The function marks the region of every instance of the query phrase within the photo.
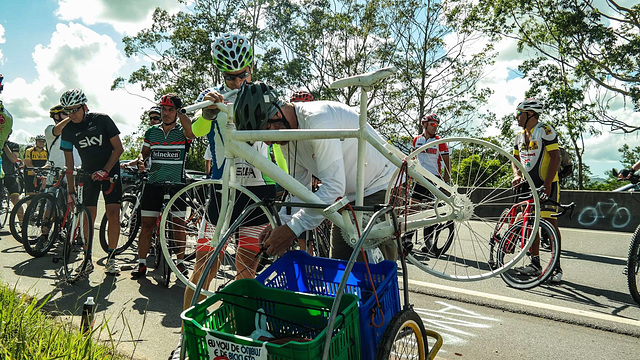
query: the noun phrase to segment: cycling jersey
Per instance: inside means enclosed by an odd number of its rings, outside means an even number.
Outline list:
[[[2,161],[2,169],[6,177],[7,176],[14,176],[17,172],[16,164],[11,162],[5,152],[3,148],[1,157]],[[4,144],[7,145],[12,153],[20,153],[20,146],[16,143],[8,141]]]
[[[151,166],[149,172],[149,176],[148,183],[155,184],[166,182],[180,184],[184,184],[186,179],[185,170],[185,164],[187,155],[191,141],[184,136],[184,130],[181,124],[177,123],[166,135],[162,128],[162,124],[151,126],[145,133],[143,147],[148,147],[150,150]]]
[[[13,122],[13,118],[9,111],[4,106],[0,106],[0,149],[4,149],[4,144],[7,140],[12,129]]]
[[[192,129],[195,136],[199,137],[207,135],[211,152],[212,163],[211,166],[211,179],[221,179],[225,162],[224,141],[221,136],[221,132],[217,122],[205,119],[200,115]],[[250,186],[273,185],[276,183],[244,159],[236,158],[235,163],[236,174],[234,183],[245,187]],[[258,141],[253,144],[253,148],[260,153],[267,157],[269,156],[269,148],[264,142]],[[214,91],[223,94],[230,90],[225,86],[221,86],[217,88],[210,88],[203,91],[199,96],[197,101],[201,101],[207,93]],[[235,95],[227,99],[229,101],[235,101]]]
[[[446,143],[440,143],[436,149],[436,147],[429,147],[417,155],[417,157],[421,166],[435,175],[441,178],[442,162],[442,155],[448,155],[448,148]],[[441,139],[437,134],[428,139],[422,133],[421,135],[414,137],[412,141],[412,152],[422,146],[434,141]]]
[[[538,123],[531,132],[531,138],[528,144],[526,143],[524,130],[516,135],[513,154],[520,157],[520,160],[531,177],[536,187],[543,186],[549,166],[550,160],[549,152],[559,148],[558,143],[557,134],[552,126],[542,123]],[[559,180],[557,173],[553,176],[553,183]]]
[[[49,150],[49,162],[54,164],[51,166],[60,167],[65,166],[65,162],[64,151],[60,148],[62,137],[53,135],[53,130],[56,125],[50,125],[45,128],[44,133],[48,150]],[[73,148],[74,164],[76,166],[81,166],[81,160],[79,155],[77,149]]]
[[[82,168],[89,172],[94,172],[102,169],[111,156],[113,149],[110,139],[120,134],[120,132],[114,122],[108,115],[99,113],[87,113],[83,121],[80,123],[69,122],[62,131],[60,148],[66,152],[71,152],[74,146],[77,149],[82,161]],[[119,172],[119,166],[115,166],[111,169],[110,176]]]
[[[42,167],[47,164],[48,155],[48,151],[44,148],[40,150],[33,146],[26,149],[25,152],[24,159],[30,159],[33,167]],[[26,173],[31,176],[34,175],[34,171],[31,170]]]

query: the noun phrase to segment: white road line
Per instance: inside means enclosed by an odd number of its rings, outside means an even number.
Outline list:
[[[575,309],[554,305],[541,303],[527,300],[512,298],[504,296],[459,288],[409,279],[409,283],[413,285],[469,295],[491,300],[496,300],[510,303],[555,311],[568,314],[582,316],[600,320],[610,321],[616,323],[640,327],[640,321],[618,317],[611,315],[582,310]]]
[[[560,227],[561,232],[567,231],[576,232],[582,232],[597,233],[614,235],[625,236],[631,236],[633,233],[633,231],[630,232],[618,231],[599,230],[595,229],[573,228],[567,227]]]

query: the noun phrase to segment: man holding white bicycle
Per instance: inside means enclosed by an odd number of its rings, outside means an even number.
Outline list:
[[[359,114],[353,108],[337,102],[323,101],[286,103],[281,100],[271,87],[263,83],[244,84],[237,97],[234,106],[236,126],[239,130],[324,129],[353,129],[359,127]],[[311,189],[313,176],[322,179],[322,186],[315,194],[327,204],[332,204],[341,197],[346,197],[353,202],[355,198],[356,189],[357,139],[350,138],[345,140],[335,139],[322,139],[275,142],[280,144],[285,157],[294,160],[288,164],[290,171],[299,182]],[[260,242],[268,255],[282,254],[302,232],[316,228],[325,219],[320,210],[313,209],[295,208],[290,216],[284,208],[279,215],[285,224],[273,229],[267,227],[260,235]],[[385,193],[396,167],[371,145],[366,144],[366,163],[364,177],[364,205],[381,204],[385,202]],[[333,226],[331,238],[331,258],[348,259],[354,249],[346,243],[340,229]],[[385,259],[395,260],[397,256],[397,248],[394,240],[387,240],[378,247]],[[376,131],[368,125],[368,131]]]

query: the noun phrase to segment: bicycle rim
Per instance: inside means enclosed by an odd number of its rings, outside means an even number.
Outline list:
[[[378,347],[375,358],[377,360],[404,360],[409,359],[424,360],[428,352],[427,347],[428,346],[425,328],[421,318],[414,310],[406,309],[396,314],[390,321],[381,338]]]
[[[11,203],[6,188],[3,187],[2,192],[2,201],[0,201],[0,227],[4,227],[7,223],[11,210]]]
[[[115,251],[116,255],[120,254],[130,247],[131,245],[137,237],[141,224],[141,210],[139,206],[136,208],[137,199],[134,196],[128,195],[122,197],[119,216],[119,236],[117,246]],[[107,237],[108,220],[106,214],[104,214],[100,226],[99,233],[100,245],[105,252],[108,252],[108,235]]]
[[[448,249],[437,257],[430,257],[421,251],[421,246],[413,246],[413,251],[406,256],[410,263],[424,271],[438,277],[455,281],[476,281],[497,275],[509,268],[525,255],[525,251],[518,251],[512,259],[498,267],[489,266],[492,251],[490,241],[495,228],[500,221],[500,212],[506,207],[512,205],[512,194],[515,188],[511,183],[513,166],[523,174],[524,183],[531,189],[535,189],[535,185],[522,164],[506,151],[493,144],[482,140],[469,138],[449,138],[435,141],[418,148],[408,156],[408,175],[401,177],[401,169],[398,170],[387,191],[387,202],[395,206],[395,211],[402,233],[408,235],[434,224],[453,221],[454,225],[453,237]],[[439,153],[443,144],[447,146],[451,165],[450,179],[449,184],[437,179],[425,168],[420,165],[417,156],[422,153]],[[537,229],[539,221],[539,212],[535,211],[530,220],[533,229]],[[442,195],[434,194],[428,189],[432,186],[440,190]],[[534,197],[534,207],[539,210],[539,200],[536,193]],[[397,186],[396,179],[407,179],[401,187]],[[525,242],[528,246],[534,240],[533,233]],[[447,198],[451,198],[451,202],[447,202]]]
[[[544,219],[541,219],[538,231],[540,238],[539,252],[540,264],[542,269],[540,274],[536,275],[527,275],[518,271],[518,268],[526,266],[531,263],[531,255],[527,248],[527,255],[521,259],[512,267],[501,274],[502,279],[510,286],[519,289],[530,289],[539,285],[548,279],[551,275],[560,255],[558,250],[559,246],[559,236],[551,223]],[[518,221],[511,227],[509,232],[502,240],[498,252],[498,263],[509,261],[513,253],[512,248],[520,246],[522,243],[520,239],[523,225],[522,221]],[[527,229],[528,233],[531,230]]]
[[[209,252],[201,252],[203,258],[196,260],[196,246],[198,238],[207,239],[205,243],[210,244],[217,218],[212,218],[213,214],[218,213],[222,205],[218,196],[212,196],[214,188],[221,188],[222,182],[218,180],[203,180],[189,185],[177,192],[171,199],[163,211],[160,226],[160,242],[165,259],[170,259],[167,263],[173,272],[180,281],[195,290],[199,276],[192,281],[186,276],[191,276],[194,272],[201,273],[213,251]],[[252,269],[257,267],[260,257],[255,253],[242,248],[238,248],[238,241],[239,228],[244,228],[253,221],[262,216],[266,216],[268,223],[275,228],[275,222],[272,216],[265,207],[259,207],[234,228],[229,230],[233,236],[227,241],[226,246],[220,253],[216,262],[208,274],[212,279],[208,289],[203,289],[202,293],[206,295],[211,294],[237,278],[255,276]],[[231,223],[231,205],[238,206],[238,200],[242,194],[255,202],[260,201],[257,197],[245,188],[235,185],[229,185],[233,193],[229,200],[230,207],[224,225],[228,229]],[[169,214],[174,213],[179,213],[176,201],[181,198],[188,203],[187,212],[184,217],[185,225],[178,224]],[[184,251],[183,263],[188,271],[187,275],[180,272],[177,267],[178,255]],[[177,229],[185,228],[186,240],[176,239]],[[253,230],[258,231],[258,228],[247,228]],[[246,204],[242,204],[242,209],[246,208]]]
[[[70,282],[74,282],[79,280],[88,274],[85,273],[85,267],[90,260],[91,254],[93,227],[89,210],[84,205],[76,205],[75,212],[69,216],[66,225],[66,240],[63,247],[63,270],[66,281]]]
[[[44,193],[37,195],[32,199],[27,208],[24,217],[22,232],[23,245],[27,253],[34,257],[40,257],[46,254],[54,244],[58,230],[57,211],[55,203],[55,198],[49,194]]]
[[[19,215],[22,214],[23,218],[29,203],[34,196],[25,197],[19,200],[13,208],[10,215],[9,222],[10,230],[12,235],[17,242],[22,243],[22,223],[19,219]]]
[[[636,303],[640,306],[640,226],[636,228],[636,229],[632,237],[629,249],[627,265],[627,275],[629,292]]]

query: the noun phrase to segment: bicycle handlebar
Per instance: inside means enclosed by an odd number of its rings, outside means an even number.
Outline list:
[[[211,101],[207,100],[208,101],[205,101],[190,105],[179,109],[179,112],[183,114],[194,112],[200,109],[205,108],[215,104]],[[225,100],[232,96],[237,94],[239,90],[235,89],[237,90],[232,90],[222,95]]]

